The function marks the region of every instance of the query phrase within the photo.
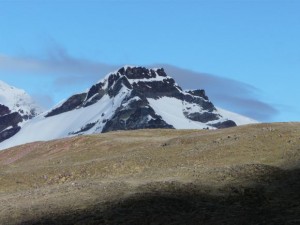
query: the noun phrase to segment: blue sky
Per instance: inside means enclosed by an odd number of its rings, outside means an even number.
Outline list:
[[[0,79],[10,84],[24,89],[46,106],[50,106],[76,92],[83,91],[110,71],[125,64],[149,66],[158,65],[167,67],[167,71],[172,72],[184,88],[204,88],[211,99],[215,104],[236,112],[242,113],[262,121],[300,121],[299,91],[300,75],[300,1],[286,0],[151,0],[117,0],[113,1],[89,0],[0,0]]]

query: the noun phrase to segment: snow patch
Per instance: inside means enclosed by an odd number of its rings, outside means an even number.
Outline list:
[[[158,76],[154,78],[150,78],[136,79],[128,79],[129,83],[132,84],[140,82],[148,82],[159,81],[163,81],[168,79],[168,77],[167,77]]]
[[[259,123],[259,122],[255,120],[245,116],[232,112],[226,110],[218,107],[216,107],[219,113],[224,117],[234,121],[237,125],[241,125],[252,124]]]
[[[184,106],[182,101],[178,99],[169,97],[163,97],[158,99],[147,98],[151,107],[154,109],[156,113],[162,117],[164,121],[165,121],[169,124],[173,125],[175,129],[203,129],[208,127],[212,129],[216,129],[204,123],[193,121],[185,117],[183,110]]]

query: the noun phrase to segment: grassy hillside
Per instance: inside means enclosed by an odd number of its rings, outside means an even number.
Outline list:
[[[0,152],[0,224],[289,224],[300,224],[300,123],[277,123],[275,124],[258,124],[220,130],[142,130],[117,132],[88,136],[82,136],[54,141],[33,143],[6,150]]]

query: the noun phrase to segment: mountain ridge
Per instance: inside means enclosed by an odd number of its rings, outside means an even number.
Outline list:
[[[231,127],[236,125],[233,119],[227,118],[216,108],[206,95],[205,90],[195,90],[183,91],[181,87],[176,83],[174,79],[166,74],[163,68],[148,69],[144,67],[139,67],[125,66],[114,72],[108,74],[101,80],[97,83],[91,86],[87,91],[73,95],[55,107],[45,112],[33,119],[23,125],[21,130],[13,137],[6,141],[0,144],[0,149],[34,141],[39,141],[48,140],[78,135],[97,133],[102,133],[117,130],[126,130],[152,128],[199,129],[211,129]],[[241,116],[240,119],[244,124],[254,122]]]
[[[124,87],[133,91],[127,97],[132,101],[137,100],[140,98],[148,103],[148,98],[156,100],[163,97],[172,97],[188,103],[196,103],[207,111],[201,114],[194,112],[193,113],[185,112],[186,117],[192,120],[202,122],[206,122],[219,119],[219,115],[211,113],[216,109],[205,94],[204,90],[183,91],[177,83],[161,69],[147,69],[143,67],[136,67],[126,66],[112,73],[109,73],[105,78],[94,85],[86,92],[74,95],[64,102],[61,106],[54,109],[45,116],[48,117],[52,116],[75,109],[86,107],[95,103],[99,100],[107,93],[110,97],[115,97]]]

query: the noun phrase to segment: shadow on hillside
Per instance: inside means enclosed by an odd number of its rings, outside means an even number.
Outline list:
[[[203,224],[207,225],[226,224],[235,225],[239,224],[248,225],[252,225],[256,224],[263,225],[293,225],[300,224],[300,169],[294,169],[296,170],[286,171],[279,175],[275,174],[267,178],[268,182],[259,182],[250,186],[235,185],[237,186],[228,186],[221,189],[210,188],[191,184],[182,184],[174,182],[168,183],[156,183],[140,187],[141,192],[121,201],[112,203],[105,207],[102,205],[97,205],[87,209],[78,211],[71,211],[63,215],[50,215],[44,218],[38,218],[33,221],[29,221],[23,224],[97,224],[175,224]]]

